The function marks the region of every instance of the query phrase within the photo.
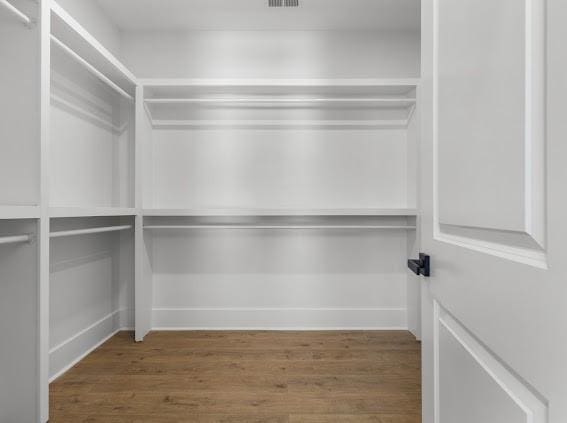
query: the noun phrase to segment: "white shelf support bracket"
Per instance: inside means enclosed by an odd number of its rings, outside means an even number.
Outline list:
[[[415,113],[416,108],[416,104],[414,104],[409,110],[407,121],[407,125],[409,125],[410,124],[413,117]]]

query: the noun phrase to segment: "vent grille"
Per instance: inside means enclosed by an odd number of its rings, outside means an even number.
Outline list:
[[[299,7],[299,0],[269,0],[269,7],[281,8],[282,7]]]

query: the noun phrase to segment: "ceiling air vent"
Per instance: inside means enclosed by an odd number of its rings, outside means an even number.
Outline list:
[[[299,5],[299,0],[269,0],[269,7],[274,7],[278,8],[285,7],[298,7]]]

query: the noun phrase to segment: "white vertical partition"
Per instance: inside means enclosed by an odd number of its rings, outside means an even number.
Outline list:
[[[37,288],[39,252],[37,238],[38,223],[36,219],[19,219],[9,220],[1,219],[0,224],[0,332],[1,336],[0,347],[0,422],[37,422],[39,418],[37,403],[37,378],[38,366],[37,357],[38,329]]]
[[[132,224],[133,207],[134,161],[133,106],[125,100],[120,101],[112,89],[119,86],[121,93],[132,92],[137,80],[83,26],[52,0],[43,0],[41,20],[41,182],[40,193],[38,323],[39,328],[37,394],[38,414],[37,421],[44,423],[49,420],[49,381],[60,375],[118,330],[132,326],[131,319],[134,262]],[[53,41],[54,35],[68,47],[63,52]],[[66,70],[53,79],[53,61],[58,71]],[[60,235],[76,235],[70,239]],[[125,231],[114,232],[117,227]]]
[[[39,151],[38,146],[39,130],[39,68],[40,64],[39,51],[39,29],[37,25],[26,26],[15,15],[0,6],[0,93],[0,170],[0,207],[35,206],[39,205]],[[26,0],[11,0],[10,4],[36,18],[37,12],[34,10],[37,6]]]
[[[135,224],[135,341],[142,341],[145,335],[151,330],[152,322],[152,274],[149,268],[150,264],[143,226],[144,182],[148,179],[144,172],[146,168],[144,165],[146,152],[143,148],[147,146],[146,137],[151,136],[148,126],[148,120],[144,107],[144,86],[138,86],[136,90],[136,117],[135,172],[135,201],[137,213]]]
[[[49,205],[50,171],[49,161],[50,153],[50,125],[51,117],[50,112],[51,74],[51,44],[50,40],[51,26],[51,0],[42,0],[40,25],[41,30],[41,148],[40,173],[41,177],[40,188],[40,198],[41,214],[39,228],[39,242],[40,246],[39,261],[39,284],[38,288],[39,294],[39,341],[38,356],[39,362],[38,389],[39,421],[43,423],[49,421],[49,298],[50,276],[50,241],[49,237],[50,229]]]

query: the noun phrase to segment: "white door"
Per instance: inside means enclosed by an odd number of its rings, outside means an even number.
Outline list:
[[[567,423],[567,0],[422,0],[422,130],[422,250],[431,256],[431,277],[422,279],[423,394],[425,423]]]

